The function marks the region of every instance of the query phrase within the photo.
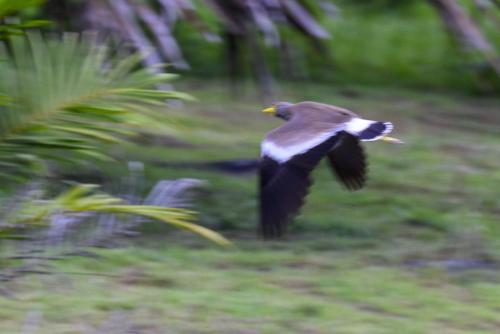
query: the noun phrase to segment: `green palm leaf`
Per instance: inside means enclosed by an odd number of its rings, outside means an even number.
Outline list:
[[[39,34],[30,34],[26,36],[11,38],[9,46],[12,53],[0,57],[0,136],[0,178],[12,175],[39,173],[44,170],[44,160],[78,161],[72,157],[107,159],[101,148],[103,143],[118,143],[150,124],[155,124],[154,113],[144,111],[165,104],[166,99],[192,99],[189,95],[173,91],[158,91],[156,86],[173,79],[174,75],[166,74],[157,75],[139,66],[140,56],[134,55],[120,59],[111,57],[106,48],[84,40],[75,34],[65,34],[61,40],[45,39]],[[139,215],[166,222],[174,226],[191,231],[222,245],[230,245],[229,241],[213,231],[193,223],[194,212],[187,210],[143,205],[130,205],[117,198],[104,194],[89,193],[95,186],[80,185],[52,200],[45,201],[39,205],[35,202],[28,205],[27,213],[19,214],[19,220],[25,224],[29,222],[37,223],[45,221],[52,214],[59,212],[66,213],[88,211]]]
[[[39,159],[52,159],[58,155],[68,157],[74,155],[99,156],[99,145],[104,142],[116,143],[124,140],[124,136],[135,135],[138,123],[155,125],[154,116],[150,113],[138,113],[146,108],[163,104],[168,99],[192,99],[188,94],[172,91],[161,91],[154,89],[158,85],[171,80],[176,76],[168,74],[157,75],[146,69],[139,69],[140,56],[132,55],[123,59],[110,58],[106,48],[84,40],[78,34],[66,34],[60,40],[46,40],[39,34],[33,34],[24,37],[11,38],[10,46],[12,51],[0,64],[1,75],[0,80],[0,159],[11,167],[19,164],[19,160],[12,152],[23,152]],[[54,155],[54,151],[65,152]]]
[[[195,212],[190,210],[147,205],[132,205],[125,203],[122,199],[108,195],[104,193],[95,193],[96,185],[83,184],[75,186],[52,200],[29,202],[16,214],[15,220],[11,226],[16,226],[21,223],[30,225],[44,223],[54,214],[66,214],[68,215],[81,212],[90,212],[135,215],[141,216],[164,222],[179,228],[193,232],[214,242],[222,246],[230,246],[233,244],[218,233],[193,223],[196,216]]]

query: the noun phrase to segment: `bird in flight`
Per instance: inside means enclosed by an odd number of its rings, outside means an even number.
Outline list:
[[[282,236],[292,218],[297,215],[303,204],[311,183],[310,174],[323,157],[327,158],[330,166],[339,181],[349,190],[357,190],[363,187],[366,179],[366,159],[360,141],[370,141],[381,140],[394,143],[403,143],[398,139],[386,136],[394,129],[392,123],[362,119],[352,111],[336,106],[313,102],[302,102],[294,104],[285,102],[279,102],[268,108],[262,110],[286,121],[284,124],[268,133],[261,145],[260,176],[260,231],[265,238],[274,238]]]

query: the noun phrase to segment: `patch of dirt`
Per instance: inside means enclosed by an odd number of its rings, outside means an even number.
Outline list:
[[[278,282],[277,281],[277,285],[278,285],[287,289],[288,289],[301,292],[308,291],[316,288],[318,286],[317,285],[311,282],[305,280],[299,279],[285,279]]]
[[[300,279],[283,279],[278,281],[272,281],[273,284],[291,291],[302,294],[305,294],[316,297],[325,298],[329,296],[325,293],[320,291],[318,285],[312,282],[306,280]]]
[[[431,221],[413,218],[411,218],[403,221],[403,223],[411,227],[418,228],[422,228],[429,229],[437,231],[442,232],[446,231],[447,227],[438,225]]]
[[[405,262],[405,265],[411,268],[438,268],[445,269],[451,271],[460,271],[467,270],[486,269],[495,270],[499,268],[499,266],[496,262],[484,259],[451,258],[450,259],[432,260],[409,260]]]
[[[353,306],[362,311],[379,314],[386,316],[392,317],[403,318],[407,318],[407,316],[392,312],[386,310],[380,307],[374,305],[366,304],[357,304]]]
[[[284,265],[289,268],[296,269],[322,269],[331,270],[335,268],[336,267],[328,263],[323,263],[313,262],[305,260],[291,260],[286,262],[285,261]]]
[[[118,279],[118,283],[125,285],[152,286],[150,287],[161,287],[165,288],[172,287],[176,285],[174,280],[170,278],[166,277],[156,277],[148,274],[141,269],[137,268],[128,268]]]

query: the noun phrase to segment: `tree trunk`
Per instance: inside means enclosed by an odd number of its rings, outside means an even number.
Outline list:
[[[129,38],[142,56],[142,62],[146,68],[153,73],[158,73],[161,71],[157,66],[162,64],[162,59],[136,22],[134,12],[129,3],[125,0],[110,0],[107,2],[119,25]],[[173,86],[168,83],[162,83],[157,85],[157,89],[165,91],[173,90]],[[171,106],[178,106],[182,105],[182,101],[170,100],[166,103]]]
[[[273,96],[274,90],[273,79],[269,69],[266,64],[263,52],[260,44],[259,43],[257,32],[250,27],[246,37],[248,44],[252,51],[251,59],[253,72],[256,82],[259,87],[259,89],[261,96],[265,100]]]
[[[172,36],[170,28],[163,19],[147,6],[143,5],[136,5],[135,7],[136,11],[142,20],[150,29],[150,30],[156,39],[164,55],[171,63],[175,68],[185,70],[189,69],[189,66],[184,59],[180,48],[175,38]]]
[[[161,57],[158,54],[153,46],[144,34],[141,28],[137,24],[135,20],[134,11],[130,6],[128,2],[124,0],[112,0],[107,2],[114,14],[114,18],[116,19],[120,27],[126,34],[143,57],[143,62],[145,66],[157,72],[156,66],[162,63]]]
[[[493,46],[486,38],[481,31],[467,14],[456,0],[429,0],[430,3],[436,8],[448,30],[459,40],[462,45],[469,49],[477,50],[483,55],[489,66],[500,76],[500,63],[496,52]]]
[[[240,84],[242,67],[241,54],[242,56],[239,36],[234,34],[229,31],[226,31],[225,34],[227,57],[228,70],[229,74],[230,88],[232,94],[236,96],[240,95]]]

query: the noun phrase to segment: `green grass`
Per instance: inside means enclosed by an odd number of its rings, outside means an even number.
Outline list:
[[[241,99],[232,98],[218,83],[184,82],[179,89],[192,92],[202,103],[188,105],[169,114],[178,120],[177,143],[163,137],[163,145],[144,145],[139,148],[112,148],[109,152],[120,159],[144,161],[148,187],[158,180],[176,177],[195,177],[208,180],[210,185],[198,204],[200,223],[218,230],[235,242],[237,249],[221,249],[190,234],[173,232],[159,224],[145,225],[143,238],[127,248],[96,251],[100,259],[74,257],[52,263],[55,275],[26,277],[3,286],[17,299],[0,298],[0,333],[18,333],[28,315],[38,314],[42,316],[36,333],[87,333],[95,330],[106,333],[122,333],[135,330],[140,333],[500,333],[500,278],[496,264],[500,254],[499,197],[500,172],[498,168],[499,100],[470,98],[404,91],[320,86],[283,86],[279,99],[292,101],[315,100],[350,107],[367,118],[393,121],[396,125],[395,136],[405,140],[405,145],[366,143],[370,166],[369,182],[364,190],[353,193],[343,190],[326,166],[321,166],[314,174],[315,183],[302,214],[293,225],[287,239],[277,242],[262,242],[255,237],[256,213],[256,177],[252,174],[228,174],[214,170],[164,167],[161,163],[258,158],[258,147],[263,134],[281,122],[257,111],[264,105],[249,93]],[[454,260],[470,260],[485,267],[465,270],[447,267]],[[101,166],[105,174],[115,178],[126,170],[119,163]]]
[[[440,269],[409,270],[390,261],[381,264],[380,259],[392,250],[329,250],[314,250],[300,244],[240,242],[241,249],[230,251],[203,247],[196,249],[174,246],[149,248],[141,247],[116,250],[100,251],[101,259],[70,259],[57,263],[54,270],[63,273],[47,277],[28,277],[7,286],[18,300],[0,299],[0,318],[2,322],[2,333],[17,333],[25,315],[34,310],[43,314],[37,333],[85,333],[84,329],[114,327],[113,333],[123,333],[132,328],[139,328],[144,333],[333,333],[398,333],[433,333],[497,333],[500,327],[497,314],[500,304],[497,275],[482,270],[471,273],[449,273]]]

